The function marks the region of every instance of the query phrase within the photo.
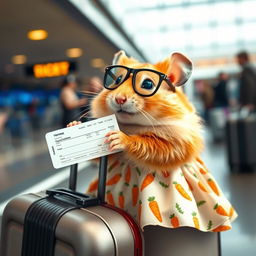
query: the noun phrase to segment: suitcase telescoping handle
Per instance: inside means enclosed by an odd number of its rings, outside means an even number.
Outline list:
[[[50,189],[45,192],[51,197],[54,197],[65,200],[65,199],[69,199],[69,201],[73,201],[77,206],[84,207],[101,204],[105,202],[106,181],[107,171],[107,160],[108,160],[107,156],[104,156],[100,158],[99,169],[99,174],[98,191],[97,198],[92,197],[78,192],[76,192],[77,174],[78,168],[78,164],[71,165],[70,172],[69,185],[69,189]]]
[[[69,189],[73,191],[75,191],[76,190],[77,182],[78,165],[79,164],[73,164],[75,165],[71,165],[70,169],[69,184]]]
[[[98,188],[98,192],[97,196],[100,203],[104,203],[105,201],[106,186],[107,168],[108,157],[106,156],[104,156],[100,158],[99,171],[99,179]]]
[[[107,169],[107,160],[108,160],[107,156],[104,156],[100,158],[99,169],[99,174],[98,195],[97,194],[98,199],[102,202],[104,202],[105,198],[106,183]],[[78,168],[78,164],[75,164],[70,167],[69,190],[75,191],[76,189],[77,176]]]

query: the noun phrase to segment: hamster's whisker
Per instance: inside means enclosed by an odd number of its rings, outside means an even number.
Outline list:
[[[90,105],[86,105],[81,107],[85,108],[84,109],[80,111],[79,111],[78,115],[79,115],[85,111],[88,111],[90,109]]]
[[[84,105],[80,106],[86,108],[91,106],[89,105],[91,104],[86,104]]]
[[[74,117],[75,121],[78,117],[79,119],[82,113],[83,116],[84,112],[88,113],[86,112],[90,111],[90,107],[91,106],[87,105],[83,107],[85,108],[83,110],[78,112],[78,114]]]
[[[163,125],[163,123],[155,119],[151,114],[144,110],[143,109],[144,114],[153,121],[154,121],[155,125],[152,125],[155,131],[155,126],[157,125],[161,125],[161,128],[167,132],[170,133],[168,132],[172,132],[172,131],[171,127]]]
[[[85,112],[81,115],[79,116],[79,120],[80,120],[84,117],[88,116],[91,112],[91,109],[87,109],[87,112],[85,109]]]
[[[142,110],[145,115],[148,115],[146,116],[152,120],[150,121],[154,121],[153,122],[158,124],[160,122],[154,118],[151,114],[144,110]]]
[[[90,100],[94,99],[97,95],[84,95],[85,97],[86,98]]]
[[[88,115],[90,112],[90,110],[86,112],[79,117],[79,121],[80,120],[84,117]]]
[[[147,116],[150,115],[145,111],[141,109],[138,109],[139,112],[150,122],[153,129],[156,134],[156,130],[154,125],[152,121],[153,120],[149,118],[151,117]]]
[[[80,91],[78,92],[84,95],[95,95],[95,97],[98,93],[97,92],[89,91]]]

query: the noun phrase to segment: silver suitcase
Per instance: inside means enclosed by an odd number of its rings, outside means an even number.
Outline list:
[[[137,224],[127,213],[120,209],[108,205],[104,202],[105,194],[105,185],[107,158],[103,157],[100,164],[100,179],[98,194],[98,198],[91,198],[85,195],[69,190],[61,189],[49,190],[46,197],[45,192],[18,196],[9,202],[4,211],[2,222],[1,237],[1,256],[101,256],[99,255],[110,256],[118,255],[122,256],[143,256],[143,239],[140,229]]]

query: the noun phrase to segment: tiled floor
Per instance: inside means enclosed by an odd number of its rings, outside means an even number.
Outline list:
[[[256,213],[256,173],[248,173],[230,174],[226,161],[226,152],[224,144],[215,144],[211,143],[209,134],[206,134],[207,143],[203,157],[210,170],[217,180],[223,191],[233,204],[238,212],[239,216],[233,225],[233,230],[221,233],[222,253],[223,256],[256,256],[256,223],[255,219]],[[0,156],[0,203],[8,197],[12,196],[39,181],[55,173],[51,165],[44,140],[44,134],[41,135],[35,144],[25,142],[25,146],[14,147],[9,149],[2,150]],[[95,168],[88,168],[79,174],[78,185],[79,191],[84,191],[86,184],[86,179],[90,176],[94,175]],[[67,185],[67,181],[60,184],[61,185]]]

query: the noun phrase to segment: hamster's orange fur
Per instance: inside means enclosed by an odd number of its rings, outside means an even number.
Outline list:
[[[162,171],[168,169],[174,169],[199,156],[202,149],[203,143],[201,135],[201,129],[200,118],[197,116],[194,108],[180,88],[176,88],[176,92],[170,91],[166,82],[163,82],[157,93],[149,97],[142,97],[135,93],[132,87],[132,75],[124,83],[114,90],[110,90],[104,89],[100,94],[96,96],[92,103],[92,116],[97,118],[113,114],[117,117],[121,132],[120,137],[120,142],[123,146],[124,150],[121,154],[136,165],[145,169],[150,170]],[[123,55],[119,60],[118,64],[133,68],[147,68],[157,70],[167,75],[170,67],[170,58],[154,65],[147,63],[140,63],[134,59]],[[127,110],[130,113],[120,113],[112,107],[116,97],[122,98],[126,98]],[[175,73],[169,75],[175,77]],[[120,155],[114,155],[114,157],[120,157]]]

